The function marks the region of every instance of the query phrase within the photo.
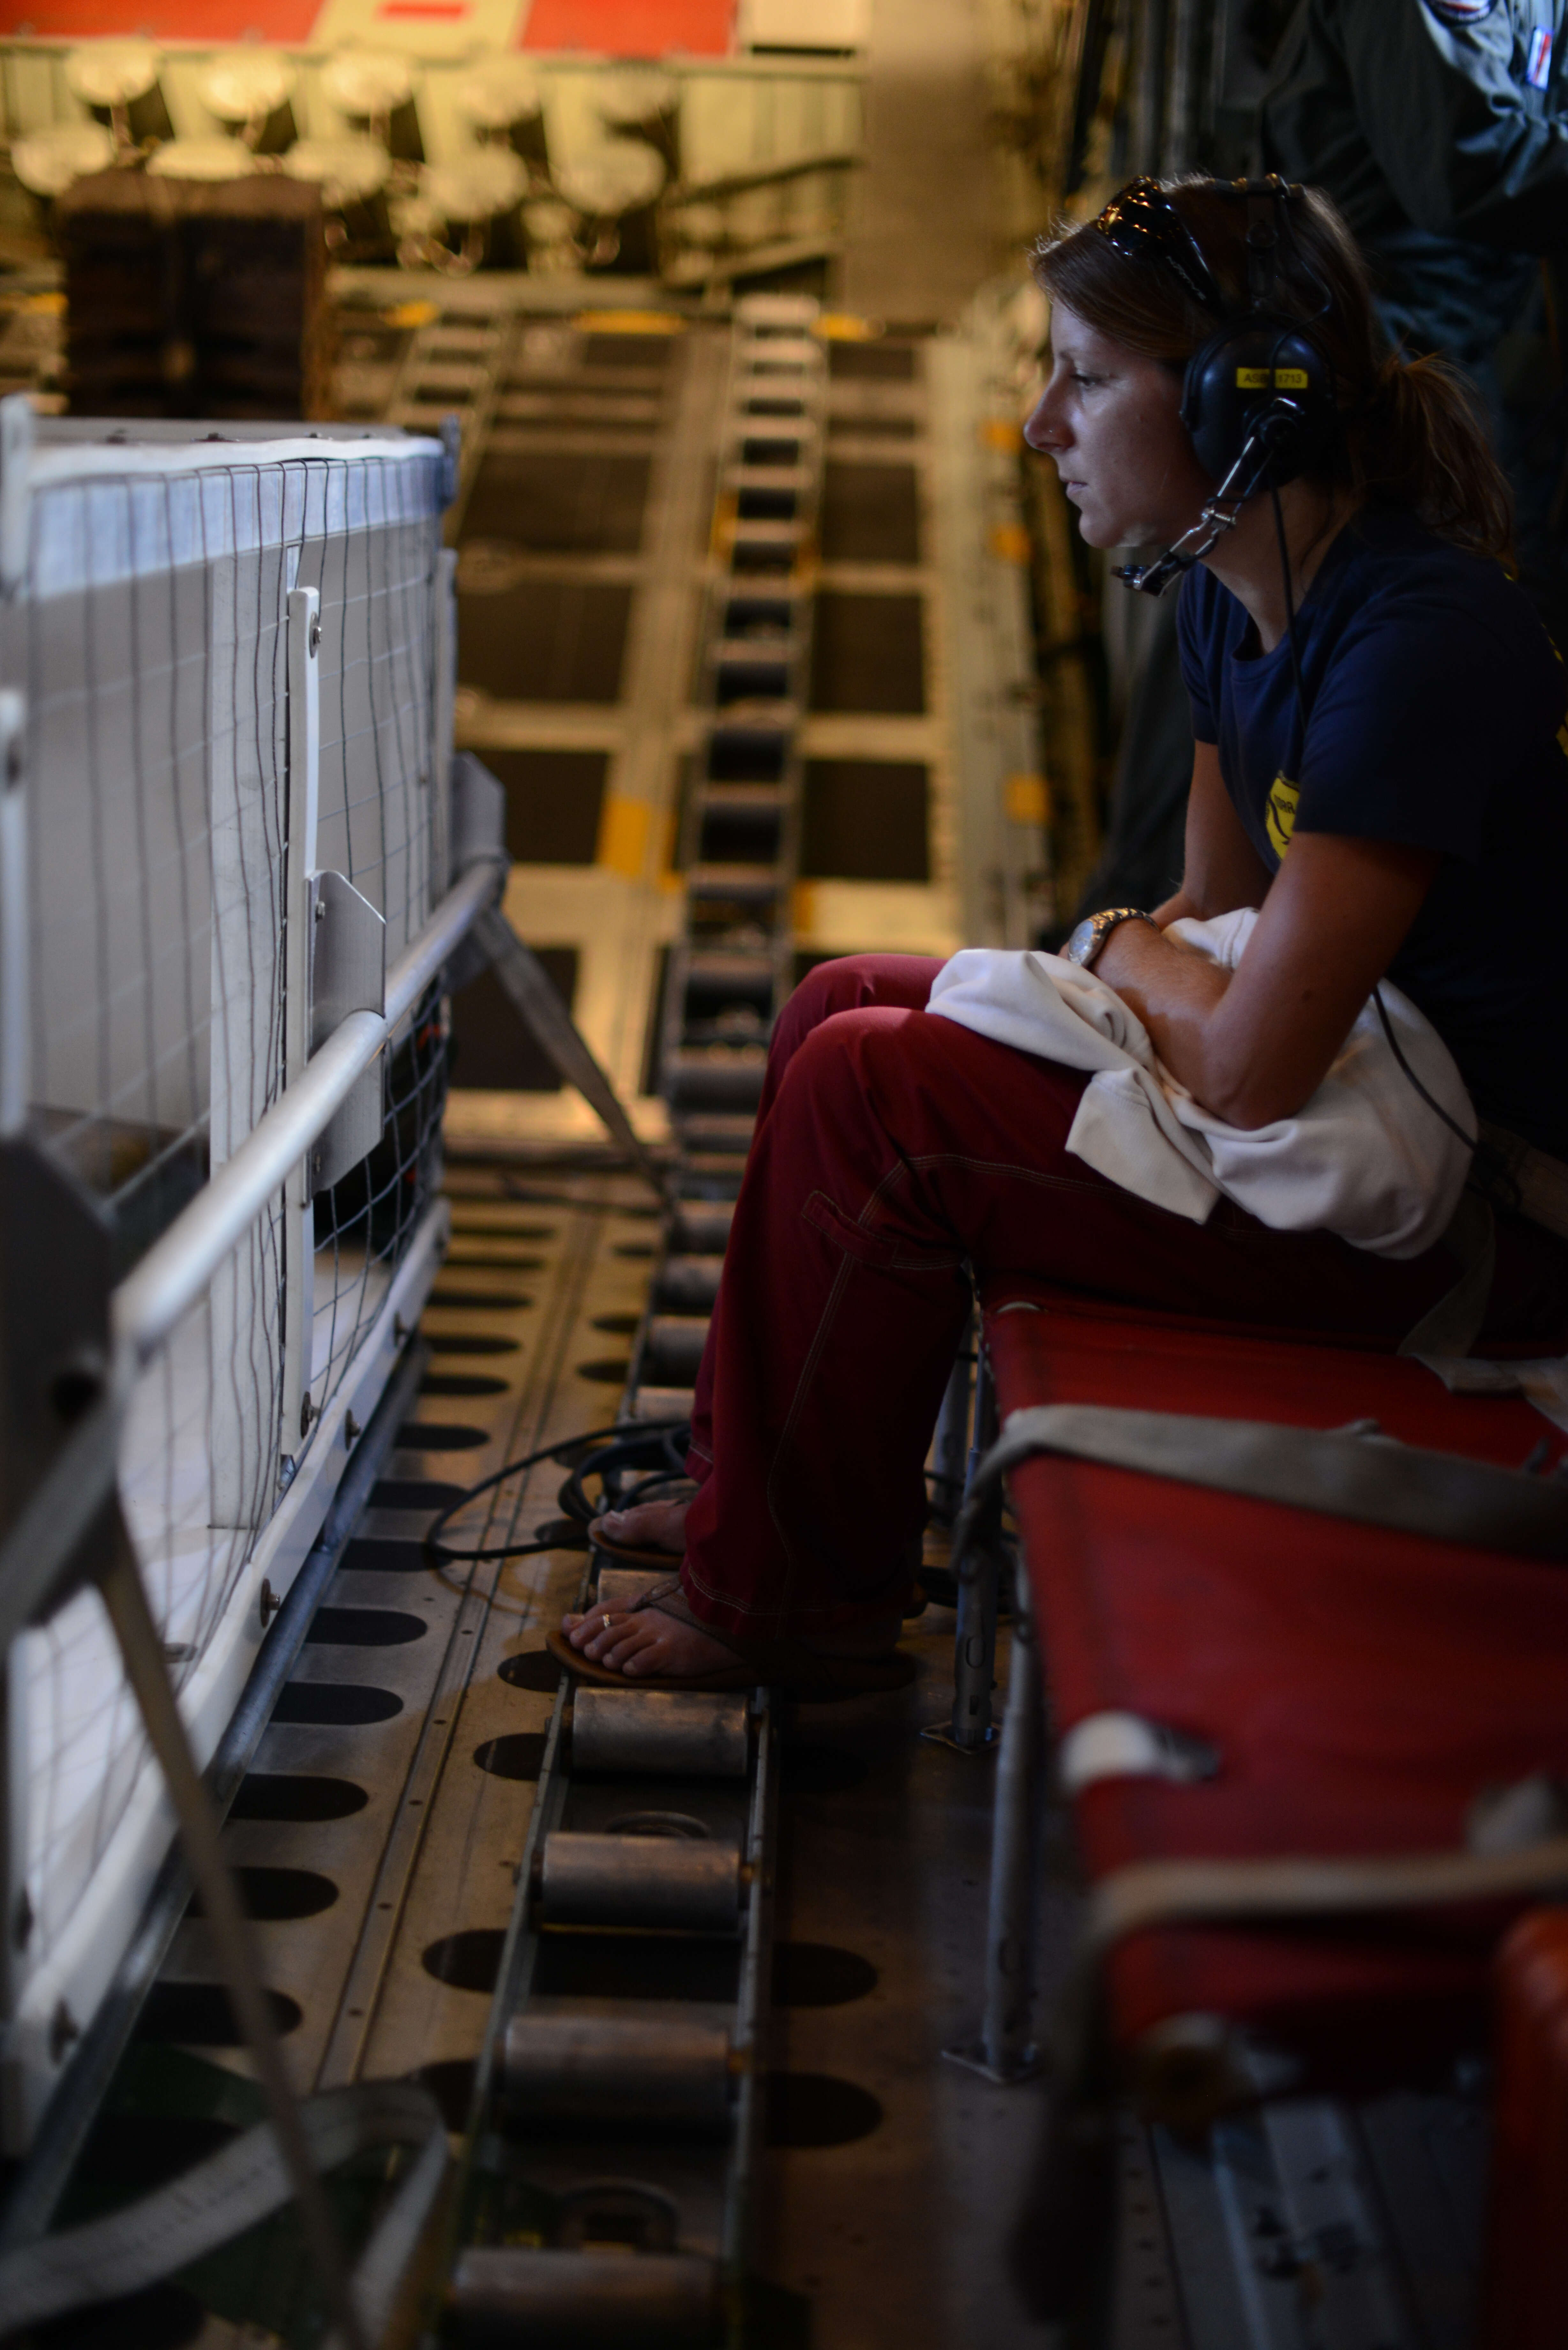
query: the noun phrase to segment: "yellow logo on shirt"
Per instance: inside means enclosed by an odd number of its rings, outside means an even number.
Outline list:
[[[1282,770],[1276,776],[1271,786],[1265,810],[1265,824],[1269,841],[1282,863],[1291,844],[1299,800],[1299,785],[1285,779]]]

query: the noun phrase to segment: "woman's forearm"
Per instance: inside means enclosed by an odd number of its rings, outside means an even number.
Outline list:
[[[1249,1130],[1297,1113],[1321,1084],[1363,1005],[1407,933],[1438,868],[1435,854],[1380,841],[1299,832],[1287,862],[1268,891],[1245,951],[1234,972],[1221,969],[1146,922],[1127,921],[1113,931],[1094,967],[1141,1018],[1165,1066],[1210,1112]]]
[[[1236,1109],[1256,1107],[1236,1083],[1248,1073],[1226,1066],[1235,1055],[1220,1016],[1232,973],[1143,922],[1125,922],[1113,931],[1095,965],[1096,974],[1115,989],[1143,1023],[1163,1064],[1206,1107],[1240,1124],[1264,1124],[1266,1117],[1236,1117]],[[1163,920],[1172,901],[1159,910],[1158,920]],[[1189,910],[1181,903],[1171,920]],[[1282,1114],[1270,1107],[1267,1116]]]

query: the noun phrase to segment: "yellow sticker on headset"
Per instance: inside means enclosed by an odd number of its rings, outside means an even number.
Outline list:
[[[1236,387],[1245,390],[1264,390],[1271,387],[1271,369],[1261,367],[1238,367],[1235,373]],[[1308,387],[1308,375],[1306,369],[1293,367],[1274,369],[1272,372],[1272,388],[1284,390],[1305,390]]]

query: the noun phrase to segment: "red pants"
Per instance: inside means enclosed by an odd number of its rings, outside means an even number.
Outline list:
[[[1025,1274],[1125,1304],[1394,1345],[1456,1280],[1459,1267],[1441,1245],[1404,1263],[1368,1255],[1325,1233],[1277,1233],[1222,1200],[1201,1227],[1139,1201],[1064,1150],[1085,1078],[923,1011],[939,960],[870,954],[818,966],[782,1012],[696,1395],[690,1467],[701,1486],[689,1515],[683,1582],[695,1612],[719,1627],[759,1635],[815,1633],[885,1616],[906,1597],[926,1515],[924,1459],[977,1283]],[[1500,1219],[1498,1274],[1486,1336],[1554,1339],[1568,1312],[1568,1248],[1532,1227]]]

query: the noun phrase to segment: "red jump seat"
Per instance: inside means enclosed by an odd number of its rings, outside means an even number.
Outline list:
[[[1175,1781],[1155,1774],[1095,1776],[1073,1802],[1083,1858],[1095,1884],[1132,1863],[1203,1858],[1362,1857],[1461,1852],[1476,1797],[1542,1773],[1568,1774],[1568,1569],[1080,1461],[1045,1456],[1012,1472],[1058,1740],[1095,1716],[1128,1715],[1178,1734],[1178,1757],[1212,1750],[1211,1775]],[[1116,2047],[1153,2072],[1199,2045],[1210,2024],[1242,2028],[1292,2053],[1313,2085],[1362,2087],[1485,2038],[1490,1965],[1519,1904],[1250,1927],[1160,1927],[1130,1934],[1110,1956],[1107,2022]],[[1106,1306],[1035,1283],[992,1282],[983,1305],[1001,1419],[1022,1407],[1085,1403],[1331,1430],[1371,1420],[1388,1437],[1507,1467],[1554,1473],[1568,1441],[1520,1397],[1455,1397],[1414,1359]]]

